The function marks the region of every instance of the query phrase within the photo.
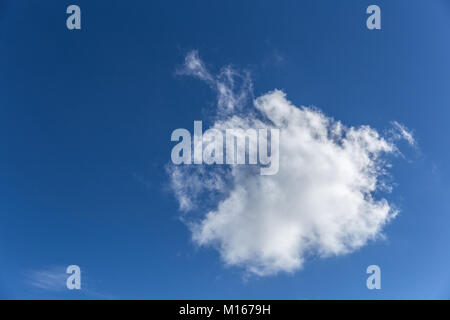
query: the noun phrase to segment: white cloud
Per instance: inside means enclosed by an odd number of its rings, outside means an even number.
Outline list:
[[[251,85],[233,87],[233,76],[239,74],[230,68],[224,68],[218,77],[212,76],[206,69],[196,53],[190,53],[185,64],[185,73],[195,75],[215,88],[226,87],[218,90],[218,105],[217,116],[212,127],[224,129],[229,128],[250,128],[255,126],[280,129],[279,164],[279,174],[263,177],[250,166],[228,166],[217,171],[217,166],[189,166],[172,167],[169,171],[171,175],[173,188],[183,211],[197,208],[201,213],[201,218],[192,218],[189,222],[195,243],[204,246],[212,246],[217,249],[226,265],[238,266],[253,274],[262,276],[295,271],[301,268],[307,256],[312,254],[322,257],[347,254],[365,245],[368,241],[381,236],[383,226],[396,216],[397,212],[387,200],[375,195],[386,184],[381,180],[388,168],[384,155],[396,153],[394,142],[384,138],[370,126],[347,127],[327,116],[317,109],[294,106],[281,90],[273,90],[254,100],[247,109],[236,96],[251,96],[251,93],[242,93],[251,89]],[[201,201],[210,193],[221,194],[211,208],[202,211]],[[414,140],[405,127],[396,125],[403,132],[402,137],[413,144]],[[229,70],[230,79],[223,83],[224,70]],[[193,207],[193,201],[201,204]]]
[[[213,82],[213,78],[211,74],[207,70],[203,62],[199,58],[197,51],[191,51],[186,55],[183,67],[182,69],[178,70],[179,74],[189,75],[197,77],[202,80],[210,82]]]
[[[251,96],[252,88],[252,83],[249,74],[245,72],[241,74],[235,71],[230,67],[223,68],[217,76],[212,75],[207,69],[201,59],[200,59],[197,51],[192,51],[187,54],[182,68],[178,70],[178,74],[194,76],[204,81],[217,92],[218,100],[218,106],[217,113],[223,116],[240,110],[246,103]]]
[[[45,290],[54,291],[62,291],[66,289],[66,280],[68,276],[65,272],[65,268],[61,266],[56,267],[51,267],[46,269],[29,271],[27,274],[27,280],[28,284],[34,287]]]
[[[67,266],[58,265],[60,266],[51,266],[37,270],[27,270],[24,278],[26,283],[30,286],[41,290],[56,293],[60,293],[64,292],[73,294],[78,292],[84,296],[89,298],[100,299],[118,299],[112,295],[103,293],[98,291],[87,281],[86,272],[82,271],[81,283],[82,282],[81,290],[69,290],[67,287],[67,279],[71,276],[67,272],[66,274]],[[88,281],[92,283],[94,281]]]
[[[395,138],[400,139],[398,138],[402,138],[406,140],[411,146],[415,146],[416,145],[416,141],[415,140],[412,132],[408,130],[405,126],[395,121],[392,122],[394,128],[393,133]]]
[[[224,169],[218,168],[215,171],[207,170],[202,166],[168,166],[167,170],[170,176],[171,181],[170,182],[172,190],[178,199],[180,210],[187,212],[197,208],[199,204],[198,203],[207,191],[209,198],[212,198],[212,193],[220,193],[227,188]],[[206,200],[202,200],[202,204],[205,205]]]

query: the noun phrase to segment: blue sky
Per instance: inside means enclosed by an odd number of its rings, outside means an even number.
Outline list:
[[[147,299],[347,299],[450,298],[449,198],[450,152],[447,139],[449,135],[450,75],[450,5],[444,1],[157,1],[5,1],[0,2],[0,269],[0,298],[65,299],[96,298]],[[388,131],[391,121],[398,121],[414,132],[417,148],[399,143],[403,156],[391,158],[394,192],[384,196],[401,211],[383,230],[386,239],[371,242],[351,254],[328,258],[310,257],[299,271],[264,277],[245,277],[240,267],[225,267],[216,249],[193,244],[191,233],[183,222],[165,170],[171,151],[170,133],[177,128],[192,129],[193,121],[203,119],[215,103],[215,94],[202,81],[178,75],[176,71],[192,49],[198,51],[208,69],[215,73],[226,64],[251,73],[256,98],[275,88],[283,90],[295,105],[316,106],[326,114],[350,126],[369,125],[380,132]],[[58,274],[71,264],[80,265],[82,272],[82,291],[68,291],[54,283],[45,287],[34,285],[45,274]],[[66,7],[71,4],[80,5],[82,12],[82,30],[69,32],[66,27]],[[382,30],[367,30],[365,9],[371,4],[380,5],[382,17]],[[382,290],[366,289],[366,267],[373,264],[380,265],[382,272]]]

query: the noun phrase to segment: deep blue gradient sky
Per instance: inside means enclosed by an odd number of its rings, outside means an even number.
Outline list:
[[[0,298],[76,299],[81,298],[166,299],[217,299],[450,298],[450,151],[448,139],[450,135],[450,6],[446,0],[399,1],[199,1],[1,0],[0,5]],[[227,64],[251,71],[256,97],[276,88],[284,90],[295,105],[314,105],[345,124],[357,126],[367,124],[382,132],[388,129],[390,121],[397,120],[414,131],[418,144],[415,150],[404,145],[404,158],[393,159],[394,192],[387,196],[402,212],[385,230],[386,238],[345,256],[309,260],[300,272],[245,280],[241,269],[224,267],[216,250],[194,246],[189,230],[179,219],[178,205],[170,191],[164,167],[170,160],[170,133],[177,128],[192,129],[193,121],[202,119],[215,98],[209,88],[195,79],[177,76],[175,71],[191,49],[198,50],[208,67],[215,71]],[[83,290],[79,291],[40,289],[31,284],[34,271],[62,269],[71,264],[81,266]],[[66,7],[71,4],[80,5],[82,12],[82,31],[69,31],[66,27]],[[378,264],[382,270],[382,290],[373,292],[366,288],[366,266]],[[366,7],[378,3],[382,13],[382,31],[369,31],[366,27]]]

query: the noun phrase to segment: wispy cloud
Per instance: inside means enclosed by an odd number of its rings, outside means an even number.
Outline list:
[[[66,273],[66,266],[51,266],[37,270],[30,270],[25,273],[25,281],[29,286],[40,290],[57,293],[68,292],[77,292],[89,298],[100,299],[115,299],[115,297],[111,295],[102,293],[92,287],[87,280],[86,273],[82,271],[82,286],[80,290],[68,290],[66,284],[67,279],[70,275]]]
[[[177,70],[177,73],[181,75],[190,75],[206,82],[217,93],[218,103],[217,111],[218,115],[223,116],[240,111],[252,97],[252,82],[249,73],[245,72],[241,73],[237,72],[230,66],[224,67],[216,76],[210,73],[201,59],[200,59],[197,51],[191,51],[186,56],[183,66]]]
[[[26,280],[29,285],[43,290],[54,291],[60,291],[67,290],[66,285],[66,280],[68,276],[65,272],[65,268],[60,266],[54,266],[45,269],[28,271],[26,274]]]
[[[416,140],[414,139],[414,135],[412,131],[411,131],[405,126],[396,121],[392,122],[393,127],[393,131],[394,137],[398,139],[401,138],[405,139],[411,146],[416,146]]]

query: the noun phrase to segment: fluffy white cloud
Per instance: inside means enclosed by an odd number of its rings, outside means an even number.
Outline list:
[[[364,246],[367,242],[380,236],[384,225],[398,213],[387,200],[375,196],[375,192],[386,187],[381,178],[389,167],[384,155],[397,152],[393,140],[384,138],[370,126],[347,127],[316,109],[294,106],[281,90],[274,90],[252,101],[248,109],[244,109],[244,97],[250,97],[251,85],[246,84],[233,88],[235,71],[225,67],[217,77],[210,74],[195,52],[188,55],[184,67],[184,72],[206,81],[218,91],[218,111],[212,127],[222,129],[263,127],[280,129],[279,148],[279,170],[276,175],[262,176],[250,166],[229,166],[219,169],[215,166],[189,166],[173,167],[170,171],[173,188],[183,210],[192,210],[194,201],[202,215],[189,221],[194,241],[200,245],[216,247],[226,265],[239,266],[251,273],[262,276],[275,274],[281,271],[292,272],[301,268],[307,255],[313,254],[323,257],[346,254]],[[201,206],[206,193],[220,194],[211,208]],[[397,124],[396,128],[402,137],[414,144],[414,139],[404,126]]]

